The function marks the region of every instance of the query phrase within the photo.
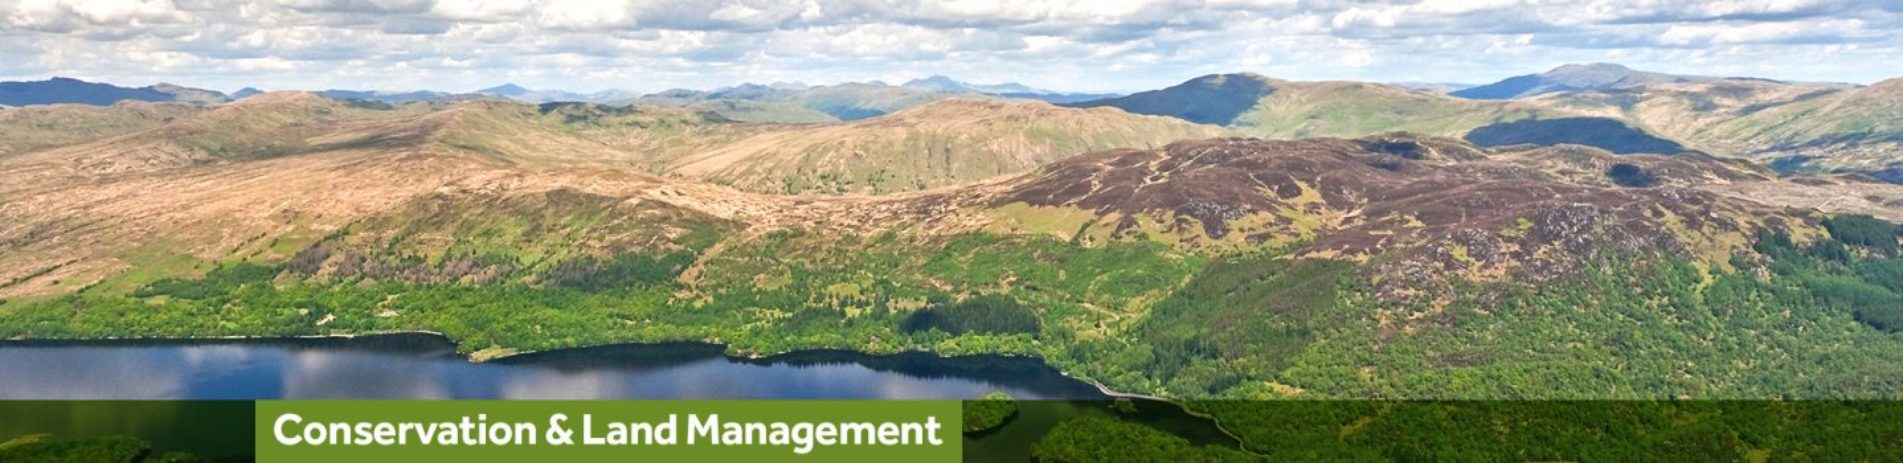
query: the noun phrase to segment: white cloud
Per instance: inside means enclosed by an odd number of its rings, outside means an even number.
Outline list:
[[[1882,64],[1903,62],[1903,9],[1887,0],[1040,0],[713,0],[707,1],[619,0],[0,0],[0,79],[76,75],[139,85],[164,80],[231,89],[243,86],[469,90],[521,78],[524,85],[567,89],[709,87],[765,78],[821,83],[942,73],[973,81],[1021,81],[1036,86],[1096,91],[1144,89],[1174,83],[1201,73],[1252,70],[1295,79],[1486,81],[1576,61],[1618,61],[1637,67],[1692,74],[1709,69],[1758,70],[1773,78],[1875,80],[1896,73]]]
[[[430,13],[446,19],[466,21],[495,22],[504,22],[528,13],[535,5],[528,0],[439,0],[430,8]]]

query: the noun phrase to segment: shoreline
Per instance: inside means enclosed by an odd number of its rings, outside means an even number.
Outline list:
[[[840,353],[868,357],[891,357],[909,355],[925,355],[942,360],[984,356],[1034,360],[1063,378],[1088,386],[1104,397],[1100,399],[1058,399],[1109,402],[1120,400],[1138,400],[1167,403],[1194,417],[1209,420],[1217,429],[1237,443],[1239,449],[1249,452],[1240,437],[1223,425],[1218,417],[1192,409],[1187,401],[1149,394],[1119,391],[1099,382],[1085,379],[1053,366],[1041,356],[1024,354],[982,354],[948,355],[926,350],[911,350],[888,353],[872,353],[854,349],[825,348],[783,351],[764,354],[755,352],[733,351],[728,344],[705,341],[626,342],[576,346],[541,350],[521,350],[502,348],[507,351],[493,356],[476,356],[482,350],[463,352],[461,343],[441,332],[429,330],[392,330],[388,331],[281,336],[231,335],[227,336],[163,337],[41,338],[20,338],[0,339],[0,349],[12,344],[110,344],[122,342],[140,342],[177,343],[231,341],[255,341],[346,340],[386,336],[426,336],[438,339],[456,348],[456,356],[474,365],[518,357],[589,349],[628,346],[656,346],[668,344],[695,344],[720,347],[722,356],[730,360],[749,362],[771,362],[778,358],[810,353]]]
[[[484,363],[529,355],[559,353],[565,351],[626,346],[652,346],[678,343],[697,344],[722,347],[722,355],[728,359],[755,362],[808,353],[842,353],[872,357],[884,357],[910,355],[928,355],[938,359],[954,359],[962,357],[994,357],[1036,360],[1062,377],[1090,386],[1108,400],[1123,399],[1135,399],[1177,403],[1177,399],[1138,393],[1118,391],[1098,382],[1083,379],[1050,365],[1043,357],[1035,355],[1002,353],[947,355],[927,350],[910,350],[887,353],[873,353],[855,349],[823,348],[781,351],[764,353],[731,350],[729,344],[701,340],[687,341],[628,342],[572,346],[554,349],[534,350],[506,348],[507,352],[479,358],[473,354],[481,350],[464,352],[461,343],[441,332],[429,330],[391,330],[372,332],[277,336],[234,335],[222,336],[150,337],[46,338],[16,338],[0,339],[0,348],[12,344],[109,344],[117,342],[162,342],[229,341],[344,340],[383,336],[421,335],[436,337],[457,348],[457,356],[471,363]]]

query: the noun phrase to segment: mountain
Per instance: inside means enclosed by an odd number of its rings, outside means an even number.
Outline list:
[[[1474,101],[1371,83],[1331,81],[1319,82],[1294,82],[1245,73],[1203,76],[1172,87],[1117,98],[1066,105],[1077,107],[1116,107],[1133,113],[1169,116],[1200,123],[1224,126],[1239,134],[1269,138],[1358,137],[1397,131],[1456,137],[1486,146],[1526,143],[1547,145],[1567,143],[1591,145],[1621,153],[1677,153],[1684,146],[1648,133],[1641,128],[1619,120],[1575,113],[1569,110],[1515,102]]]
[[[492,96],[533,103],[561,102],[601,102],[622,96],[625,93],[612,91],[593,94],[585,94],[556,90],[533,90],[513,84],[504,84],[499,86],[478,90],[472,93],[479,95]]]
[[[264,91],[253,87],[245,87],[230,95],[233,100],[238,100],[265,93]]]
[[[1112,110],[1082,110],[1056,107],[1044,103],[999,100],[947,99],[852,123],[763,133],[675,161],[666,172],[756,192],[795,194],[809,192],[878,194],[928,189],[1021,172],[1074,154],[1105,149],[1159,146],[1176,140],[1224,135],[1221,129],[1197,126],[1172,119],[1132,115]]]
[[[687,108],[557,103],[534,105],[495,99],[436,105],[370,106],[301,92],[273,92],[192,114],[135,133],[30,153],[25,160],[90,174],[143,172],[352,149],[449,151],[475,154],[499,162],[622,169],[714,183],[762,193],[884,194],[924,190],[1026,171],[1046,162],[1085,151],[1155,146],[1181,139],[1226,135],[1225,131],[1166,118],[1130,115],[1119,111],[1060,108],[1040,102],[950,99],[852,123],[818,121],[801,124],[771,124],[732,119],[714,101]]]
[[[531,93],[531,90],[511,83],[485,89],[479,90],[473,93],[486,95],[508,97],[517,97]]]
[[[422,102],[449,102],[472,99],[481,97],[480,95],[466,94],[458,94],[426,90],[416,91],[373,91],[332,89],[313,92],[314,94],[327,98],[338,100],[371,102],[387,104],[400,104]]]
[[[739,101],[803,108],[803,111],[778,111],[753,113],[747,118],[762,122],[798,123],[813,121],[810,112],[822,113],[836,120],[851,121],[874,117],[961,94],[957,93],[873,83],[848,83],[825,86],[743,84],[709,91],[674,89],[644,96],[629,103],[671,106],[689,106],[712,102]],[[772,119],[772,114],[788,114],[789,119]]]
[[[1859,88],[1820,89],[1773,104],[1760,104],[1747,108],[1737,117],[1713,125],[1701,135],[1737,146],[1746,146],[1748,155],[1760,158],[1785,159],[1801,159],[1813,169],[1878,172],[1903,166],[1903,105],[1903,79],[1891,79]]]
[[[180,102],[198,104],[210,104],[230,100],[220,92],[165,84],[135,88],[131,88],[61,77],[55,77],[44,81],[16,81],[0,82],[0,105],[13,106],[43,105],[68,103],[107,106],[126,100],[157,102]]]
[[[204,111],[204,106],[173,103],[154,103],[135,100],[127,100],[108,106],[76,105],[38,105],[0,110],[0,156],[4,156],[85,142],[95,141],[152,129]]]
[[[1791,172],[1861,172],[1881,175],[1903,165],[1903,158],[1896,155],[1903,132],[1903,101],[1898,98],[1899,80],[1885,81],[1866,87],[1842,84],[1791,83],[1759,79],[1722,79],[1697,81],[1638,84],[1613,89],[1554,93],[1526,99],[1526,103],[1592,116],[1616,118],[1706,152],[1758,160]]]
[[[1550,93],[1614,89],[1641,85],[1706,81],[1720,79],[1715,77],[1687,76],[1648,72],[1634,70],[1621,65],[1608,63],[1566,64],[1543,73],[1511,77],[1495,83],[1449,92],[1453,96],[1472,99],[1489,100],[1515,99]]]
[[[1229,125],[1245,112],[1254,107],[1261,98],[1274,92],[1278,81],[1253,73],[1221,74],[1199,77],[1165,89],[1141,92],[1121,97],[1067,104],[1074,107],[1116,107],[1132,113],[1175,117],[1200,124]]]
[[[1271,398],[1556,399],[1776,398],[1801,390],[1806,397],[1892,398],[1903,382],[1903,342],[1896,330],[1897,225],[1842,211],[1903,203],[1903,187],[1828,177],[1791,181],[1749,164],[1701,155],[1621,155],[1579,145],[1487,149],[1453,138],[1398,134],[1293,140],[1211,138],[1062,155],[1021,174],[887,196],[766,195],[699,182],[696,170],[658,176],[627,167],[657,150],[616,147],[612,142],[795,144],[797,156],[863,139],[924,140],[873,158],[867,142],[795,165],[794,173],[896,159],[1032,158],[983,151],[1038,142],[1057,130],[1158,124],[1207,130],[1180,121],[1022,102],[950,100],[855,123],[790,126],[732,123],[686,109],[475,101],[446,106],[369,107],[282,91],[245,99],[142,132],[0,158],[0,215],[1,338],[288,336],[427,330],[442,332],[473,358],[613,343],[717,340],[736,355],[809,349],[1038,356],[1067,374],[1117,390],[1171,397]],[[790,156],[733,157],[743,174],[788,165]],[[85,166],[132,158],[175,161],[107,171]],[[713,145],[669,151],[698,166]]]
[[[924,78],[911,80],[901,85],[905,87],[939,92],[980,94],[1017,99],[1027,99],[1058,103],[1068,103],[1095,100],[1120,96],[1113,94],[1103,94],[1060,92],[1033,88],[1017,83],[987,84],[975,84],[959,81],[940,75],[935,75]]]
[[[629,168],[649,173],[727,186],[756,193],[888,194],[929,189],[1027,171],[1041,164],[1081,152],[1113,148],[1156,146],[1180,139],[1225,135],[1224,131],[1165,118],[1138,116],[1107,110],[1085,111],[1023,101],[948,99],[860,121],[782,125],[732,120],[711,105],[727,104],[721,99],[685,108],[622,107],[581,104],[547,104],[536,106],[491,102],[468,102],[425,117],[433,140],[450,147],[513,162]]]
[[[949,92],[988,93],[1041,93],[1039,91],[1017,83],[1008,83],[993,85],[980,85],[961,82],[942,75],[934,75],[924,78],[916,79],[905,82],[902,86],[927,90]]]
[[[1413,91],[1437,94],[1445,94],[1456,91],[1477,87],[1479,85],[1463,83],[1439,82],[1391,82],[1389,85]]]

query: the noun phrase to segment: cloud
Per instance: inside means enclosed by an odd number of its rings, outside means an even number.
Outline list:
[[[0,77],[86,76],[137,85],[165,79],[228,89],[251,85],[279,88],[476,89],[518,78],[527,86],[565,89],[712,87],[748,80],[797,80],[818,83],[947,74],[973,81],[1020,81],[1037,86],[1093,91],[1150,89],[1209,72],[1252,71],[1299,79],[1486,81],[1575,61],[1618,61],[1632,66],[1674,72],[1758,71],[1775,78],[1873,81],[1895,72],[1881,65],[1903,60],[1903,5],[1891,0],[1151,0],[1108,2],[1077,0],[703,0],[0,0]]]

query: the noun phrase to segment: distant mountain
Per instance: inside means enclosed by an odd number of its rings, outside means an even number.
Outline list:
[[[1220,125],[1228,125],[1245,112],[1254,107],[1261,98],[1274,92],[1277,81],[1255,73],[1204,75],[1165,89],[1142,92],[1122,97],[1068,104],[1073,107],[1116,107],[1132,113],[1175,117],[1197,123]]]
[[[1225,126],[1240,134],[1268,138],[1360,137],[1399,131],[1462,138],[1473,143],[1489,146],[1529,144],[1546,146],[1565,143],[1589,145],[1619,153],[1678,153],[1683,147],[1615,119],[1587,117],[1565,110],[1515,102],[1475,101],[1426,92],[1410,91],[1393,85],[1345,81],[1297,82],[1274,79],[1252,73],[1205,75],[1172,87],[1123,97],[1068,105],[1080,107],[1110,106],[1134,113],[1175,117],[1194,122]],[[1585,130],[1576,134],[1567,130]]]
[[[253,87],[245,87],[230,95],[233,100],[238,100],[265,93],[264,91]]]
[[[511,83],[480,90],[473,93],[488,95],[510,97],[515,97],[525,95],[533,92],[528,89]]]
[[[1438,82],[1391,82],[1389,85],[1413,91],[1442,94],[1473,88],[1479,86],[1474,84],[1464,83]]]
[[[1713,154],[1749,158],[1789,172],[1863,172],[1896,182],[1895,176],[1885,174],[1903,167],[1903,121],[1903,78],[1863,87],[1846,84],[1782,82],[1764,79],[1728,78],[1685,82],[1640,83],[1611,89],[1559,92],[1520,100],[1521,102],[1578,114],[1615,118]]]
[[[510,83],[466,93],[457,93],[428,90],[408,91],[370,91],[333,89],[315,92],[320,96],[341,100],[369,101],[390,104],[401,104],[415,102],[454,102],[488,98],[500,98],[531,103],[572,102],[600,102],[633,100],[639,95],[624,91],[612,90],[590,94],[586,94],[557,90],[537,90]]]
[[[1718,77],[1688,76],[1638,71],[1617,64],[1605,63],[1588,64],[1569,64],[1560,66],[1544,73],[1516,76],[1491,84],[1450,92],[1450,95],[1463,98],[1489,100],[1514,99],[1550,93],[1613,89],[1648,84],[1707,81],[1723,79]]]
[[[492,96],[533,103],[560,102],[600,102],[607,98],[621,95],[620,92],[605,92],[594,94],[586,94],[557,90],[534,90],[511,83],[472,92],[477,95]]]
[[[121,87],[109,84],[89,82],[65,77],[55,77],[46,81],[0,82],[0,105],[19,106],[72,103],[104,106],[127,100],[158,102],[180,102],[198,104],[207,104],[229,101],[230,98],[219,92],[167,84],[135,88]]]
[[[793,94],[803,90],[786,89],[772,86],[749,83],[744,83],[739,85],[721,88],[708,93],[706,98],[715,99],[763,100],[777,98]]]
[[[1068,103],[1095,100],[1120,96],[1115,94],[1080,93],[1061,92],[1034,88],[1014,82],[995,84],[976,84],[960,81],[941,75],[936,75],[924,78],[904,82],[903,87],[950,93],[972,93],[1004,97],[1009,98],[1038,100],[1055,103]]]
[[[973,94],[889,85],[875,81],[862,83],[856,82],[834,85],[806,87],[801,84],[777,84],[765,85],[748,83],[709,91],[680,89],[667,90],[620,102],[682,107],[696,106],[711,103],[738,101],[773,104],[769,105],[726,105],[727,109],[776,107],[782,109],[765,112],[754,112],[742,119],[757,122],[775,122],[794,123],[813,122],[811,112],[822,113],[837,120],[850,121],[874,117],[954,96]],[[776,114],[791,117],[786,119],[776,118]],[[785,111],[795,107],[803,110]]]
[[[350,100],[376,102],[391,104],[398,104],[414,102],[445,101],[452,99],[457,95],[448,93],[432,91],[418,91],[398,92],[331,89],[313,92],[317,95],[334,100]]]
[[[902,85],[907,87],[949,92],[961,92],[994,94],[1001,93],[1057,93],[1034,89],[1018,83],[1008,83],[988,85],[968,83],[952,79],[942,75],[934,75],[929,77],[908,81]]]

